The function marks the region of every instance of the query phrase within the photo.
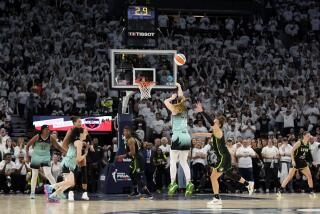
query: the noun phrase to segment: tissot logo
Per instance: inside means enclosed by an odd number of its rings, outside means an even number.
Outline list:
[[[85,126],[88,128],[93,129],[97,128],[100,124],[100,122],[98,118],[86,118],[84,121]]]
[[[155,33],[153,32],[128,32],[129,37],[130,36],[134,36],[132,37],[136,36],[139,37],[137,36],[144,37],[154,37],[155,35]]]

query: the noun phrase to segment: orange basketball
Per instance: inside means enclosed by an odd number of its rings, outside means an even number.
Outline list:
[[[176,54],[174,60],[177,65],[180,66],[184,65],[186,61],[186,58],[184,54],[178,53],[180,54]]]

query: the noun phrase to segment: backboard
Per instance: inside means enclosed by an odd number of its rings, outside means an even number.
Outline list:
[[[116,89],[125,90],[131,90],[138,89],[138,85],[134,81],[143,77],[148,81],[152,81],[156,83],[153,89],[174,89],[176,88],[175,84],[177,79],[177,66],[174,62],[174,57],[177,52],[176,50],[143,50],[121,49],[111,49],[111,60],[110,64],[111,72],[111,84],[112,88]]]

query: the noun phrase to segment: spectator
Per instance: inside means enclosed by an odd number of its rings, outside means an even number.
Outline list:
[[[161,114],[160,113],[156,113],[156,120],[153,121],[151,126],[153,130],[154,137],[156,138],[160,138],[162,137],[162,133],[165,127],[165,123],[164,122],[161,118]]]
[[[168,144],[168,139],[166,137],[162,137],[160,140],[161,144],[162,145],[158,147],[162,150],[162,151],[165,156],[168,157],[169,155],[171,146]]]
[[[279,162],[279,152],[278,148],[274,145],[273,144],[272,139],[268,139],[268,144],[262,150],[262,155],[264,162],[264,167],[266,175],[265,186],[265,192],[268,193],[270,192],[271,183],[273,182],[274,192],[276,192],[276,188],[280,187],[279,186],[278,176]]]
[[[147,143],[146,147],[147,148],[143,150],[143,153],[145,161],[145,173],[147,182],[147,186],[150,191],[152,191],[154,190],[154,186],[153,177],[155,169],[154,160],[154,154],[155,156],[153,149],[152,151],[152,146],[154,146],[150,143]]]
[[[14,151],[15,153],[15,151],[12,139],[11,138],[7,138],[6,143],[4,149],[4,154],[11,154],[11,157],[10,158],[14,160],[12,161],[15,161]],[[12,157],[13,155],[13,158]]]
[[[291,155],[292,147],[288,142],[287,138],[283,138],[282,140],[282,144],[279,148],[280,158],[280,170],[279,168],[280,174],[280,183],[284,182],[283,181],[287,176],[289,172],[289,170],[292,166],[291,165]],[[288,186],[290,189],[290,191],[293,191],[292,182],[290,182]]]
[[[140,141],[144,141],[145,139],[145,131],[143,130],[142,123],[138,123],[138,127],[135,133],[136,134]]]
[[[320,109],[315,106],[313,101],[309,101],[309,105],[306,108],[303,114],[306,116],[309,123],[308,131],[315,130],[317,122],[318,122],[318,118],[320,114],[319,110]]]
[[[9,137],[5,128],[1,128],[0,131],[0,152],[1,160],[3,159],[4,155],[4,151],[6,147],[6,142]]]
[[[254,181],[253,176],[253,172],[252,157],[253,159],[256,155],[255,151],[250,147],[250,141],[248,140],[243,140],[242,142],[242,146],[237,149],[236,152],[236,156],[238,160],[238,166],[240,174],[245,180],[250,181]]]
[[[317,140],[316,138],[315,138],[311,140],[310,145],[311,143],[310,147],[313,161],[312,164],[311,170],[313,178],[314,184],[314,186],[319,192],[320,188],[320,152],[320,144]]]
[[[12,131],[11,122],[7,117],[6,119],[5,117],[4,122],[0,127],[1,128],[7,129],[5,130],[9,133],[7,134],[10,135]]]
[[[114,137],[112,140],[112,155],[110,161],[111,162],[113,162],[116,155],[118,151],[118,141],[117,137]]]
[[[208,133],[208,129],[204,126],[203,121],[202,119],[198,119],[197,122],[196,126],[192,129],[192,133]],[[205,137],[196,137],[202,139],[204,142],[205,138]]]
[[[110,162],[111,164],[112,152],[112,147],[109,145],[104,145],[102,149],[103,149],[103,154],[101,164],[102,164],[102,168],[106,167]]]
[[[207,153],[203,150],[203,146],[202,142],[197,142],[195,148],[192,149],[192,163],[193,177],[193,181],[196,189],[197,187],[198,189],[201,180],[202,180],[205,168],[206,163]]]
[[[28,172],[31,172],[30,165],[29,163],[26,163],[25,157],[25,153],[20,153],[17,158],[16,165],[15,163],[16,169],[15,183],[16,185],[14,189],[16,192],[17,193],[25,193],[26,189],[27,183],[26,177]]]
[[[246,120],[248,121],[245,121],[241,128],[242,134],[242,136],[246,139],[251,138],[249,139],[253,139],[255,136],[255,134],[256,128],[254,124],[253,125],[250,119]]]
[[[59,158],[58,154],[53,154],[52,156],[51,167],[51,171],[52,175],[57,183],[61,181],[63,181],[62,174],[62,166],[60,162],[59,163]]]
[[[23,88],[21,91],[19,87],[18,89],[18,96],[17,94],[18,98],[18,112],[20,116],[20,117],[24,118],[25,114],[25,107],[27,102],[28,96],[29,98],[30,93],[28,92],[26,87],[23,87]]]
[[[23,137],[19,137],[17,141],[17,146],[14,147],[14,156],[17,163],[18,159],[18,158],[21,154],[25,156],[23,157],[26,158],[25,142]]]
[[[158,193],[161,193],[162,191],[164,180],[166,180],[165,174],[166,176],[167,172],[166,174],[167,157],[164,154],[162,150],[163,149],[157,148],[156,152],[153,158],[154,158],[153,160],[155,167],[155,179],[156,189]]]
[[[86,93],[86,104],[88,115],[91,115],[92,112],[95,111],[97,98],[97,94],[96,93],[91,86],[89,86]]]
[[[10,153],[6,153],[5,155],[4,153],[4,161],[3,159],[0,163],[0,190],[7,194],[8,193],[14,189],[12,188],[16,186],[15,179],[15,174],[16,168],[17,168],[15,164],[12,160],[11,155]]]
[[[294,128],[294,121],[296,117],[296,116],[295,112],[294,112],[289,109],[288,108],[285,112],[281,112],[282,115],[284,120],[284,127],[283,127],[284,129],[282,134],[285,136],[287,136],[292,128]]]
[[[270,126],[269,124],[270,120],[265,112],[263,112],[261,117],[258,120],[260,124],[260,133],[259,137],[262,138],[266,138],[268,135],[268,131],[269,133]]]

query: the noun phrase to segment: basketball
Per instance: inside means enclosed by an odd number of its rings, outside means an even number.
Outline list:
[[[184,54],[178,53],[180,54],[176,54],[174,60],[177,65],[180,66],[184,65],[186,61],[186,58]]]

